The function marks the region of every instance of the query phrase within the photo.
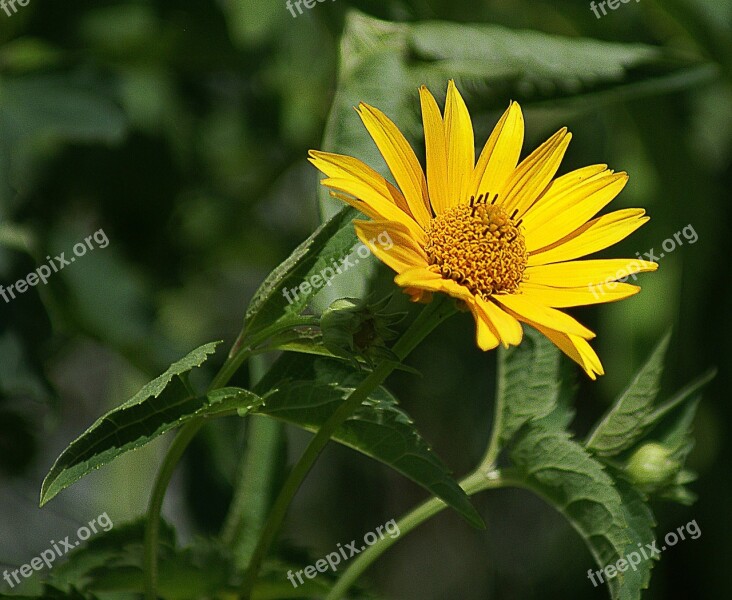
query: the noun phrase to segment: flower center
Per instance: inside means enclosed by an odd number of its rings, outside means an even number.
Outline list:
[[[427,231],[428,241],[425,250],[433,270],[446,278],[452,279],[485,299],[492,294],[515,292],[522,280],[528,257],[524,238],[519,228],[520,222],[514,223],[512,218],[501,207],[482,202],[480,197],[478,202],[451,208],[433,219]]]

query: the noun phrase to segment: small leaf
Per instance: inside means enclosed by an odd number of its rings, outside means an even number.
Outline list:
[[[61,491],[92,471],[112,461],[125,452],[142,447],[153,439],[194,418],[227,414],[238,410],[247,411],[261,400],[249,391],[229,388],[219,389],[205,397],[198,397],[191,394],[181,378],[194,368],[200,366],[215,349],[219,341],[202,346],[171,366],[165,373],[146,385],[128,401],[104,415],[76,440],[70,444],[57,460],[43,482],[41,493],[41,507]]]
[[[561,385],[559,374],[560,354],[555,345],[534,329],[526,328],[523,342],[518,346],[506,350],[502,348],[499,353],[497,404],[502,407],[499,425],[501,443],[506,444],[519,429],[526,423],[546,417],[552,413],[557,407]]]
[[[389,466],[440,498],[475,526],[482,527],[482,521],[465,493],[451,477],[447,468],[422,438],[410,418],[398,406],[396,399],[382,387],[375,390],[364,404],[334,435],[333,439]],[[367,375],[334,360],[287,353],[281,357],[254,390],[265,398],[265,402],[255,413],[267,415],[315,432],[334,412]]]
[[[345,207],[329,221],[316,230],[310,237],[294,250],[292,254],[269,275],[257,291],[246,312],[245,322],[246,332],[250,335],[290,317],[297,316],[320,290],[309,283],[313,275],[324,275],[331,278],[339,274],[333,266],[333,261],[339,261],[348,255],[357,242],[357,238],[351,222],[359,212],[349,207]],[[303,288],[299,287],[304,283],[309,284]]]
[[[669,333],[661,341],[630,384],[590,434],[585,446],[597,455],[608,456],[615,455],[633,445],[643,435],[647,420],[653,412],[663,370],[663,363],[670,339]]]

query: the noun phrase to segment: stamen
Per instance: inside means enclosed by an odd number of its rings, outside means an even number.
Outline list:
[[[485,299],[493,294],[515,292],[523,278],[528,258],[523,234],[500,206],[494,206],[499,194],[494,195],[493,200],[488,204],[489,194],[480,194],[477,198],[471,197],[470,204],[451,208],[432,220],[427,230],[428,240],[425,249],[431,268],[444,278],[453,280]]]

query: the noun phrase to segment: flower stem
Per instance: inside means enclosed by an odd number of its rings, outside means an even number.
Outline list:
[[[503,425],[505,389],[506,376],[504,370],[506,361],[501,360],[500,354],[497,363],[497,387],[493,422],[491,426],[492,431],[488,447],[486,453],[474,472],[488,472],[493,470],[501,450],[501,437],[503,433]],[[498,352],[502,353],[506,351],[504,348],[499,348]]]
[[[262,531],[240,589],[240,599],[249,600],[261,566],[274,541],[287,513],[290,503],[318,457],[333,435],[341,426],[398,365],[397,362],[387,360],[380,363],[362,383],[350,393],[343,403],[320,428],[307,447],[305,451],[290,473],[277,498]],[[445,297],[438,296],[429,304],[423,310],[393,348],[393,352],[401,361],[440,323],[456,311],[454,304]]]
[[[160,525],[160,515],[166,491],[176,467],[185,450],[203,425],[205,421],[202,417],[185,424],[177,434],[170,447],[155,481],[148,507],[145,532],[143,561],[145,577],[145,595],[147,600],[156,600],[158,572],[157,555]]]
[[[383,537],[360,554],[347,568],[325,598],[325,600],[339,600],[368,568],[377,559],[403,536],[447,507],[445,503],[438,498],[433,497],[411,511],[399,520],[397,524],[399,535],[395,537]],[[508,486],[512,480],[508,477],[504,477],[497,470],[487,473],[477,470],[460,481],[460,485],[469,496],[488,489],[496,489]]]
[[[155,480],[148,505],[144,542],[143,561],[146,600],[155,600],[157,596],[158,570],[157,560],[161,512],[164,499],[168,486],[177,465],[185,451],[205,422],[205,418],[197,418],[182,426],[170,446]],[[243,335],[239,336],[230,355],[209,386],[208,392],[225,387],[237,371],[252,355],[257,353],[258,346],[277,333],[296,327],[317,325],[317,318],[310,316],[305,316],[285,321],[265,329],[250,339],[243,345]],[[196,395],[186,380],[182,379],[192,397]]]

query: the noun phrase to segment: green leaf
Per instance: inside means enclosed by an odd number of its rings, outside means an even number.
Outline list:
[[[103,598],[120,597],[119,594],[139,594],[144,590],[142,557],[145,523],[143,519],[135,522],[116,525],[113,529],[100,533],[78,548],[70,552],[64,563],[53,569],[49,581],[53,586],[62,589],[77,588],[86,593],[94,593]],[[208,540],[199,540],[190,548],[179,548],[174,530],[168,525],[163,523],[159,548],[159,579],[158,590],[160,597],[172,600],[195,600],[205,597],[221,597],[234,591],[229,583],[234,571],[228,549]]]
[[[500,441],[505,445],[522,426],[529,422],[547,417],[557,408],[561,385],[559,373],[560,361],[560,352],[547,338],[532,328],[526,328],[523,341],[520,345],[507,350],[502,348],[499,352],[498,367],[497,405],[501,407],[499,420]]]
[[[192,394],[183,379],[191,369],[198,367],[213,353],[219,341],[202,346],[171,366],[165,373],[146,385],[129,400],[101,417],[60,455],[43,482],[40,502],[42,506],[64,489],[92,471],[112,461],[125,452],[142,447],[153,439],[194,418],[227,414],[238,411],[246,412],[261,400],[249,391],[225,388],[201,397]]]
[[[351,222],[359,212],[349,207],[345,207],[329,221],[316,230],[310,237],[294,250],[292,254],[267,277],[256,293],[246,312],[245,323],[246,331],[249,335],[298,315],[321,289],[309,284],[312,276],[324,273],[328,276],[338,274],[333,267],[333,260],[340,264],[340,260],[347,256],[357,242],[355,231]],[[305,287],[303,292],[299,289],[302,283],[307,283],[310,290]]]
[[[514,98],[524,105],[537,104],[577,108],[587,110],[606,103],[692,86],[716,76],[717,67],[692,56],[673,54],[655,46],[601,41],[593,39],[552,35],[536,31],[516,30],[494,25],[473,25],[433,22],[411,25],[410,57],[427,84],[442,85],[448,77],[463,80],[468,97],[476,96],[482,99],[482,109],[505,109],[508,98]]]
[[[511,457],[519,484],[539,495],[566,517],[588,546],[599,569],[617,562],[649,540],[649,530],[654,524],[651,514],[643,500],[630,486],[617,482],[608,474],[603,465],[565,432],[552,431],[536,426],[527,426],[521,431],[511,452]],[[650,566],[644,559],[638,571],[629,570],[608,581],[613,600],[640,600],[641,589],[647,585]]]
[[[664,359],[670,340],[670,334],[667,334],[661,341],[630,384],[590,434],[585,446],[594,453],[604,456],[612,456],[632,446],[644,433],[649,417],[653,413],[655,400],[659,389]]]
[[[639,590],[648,589],[651,577],[651,571],[658,556],[644,558],[638,545],[645,550],[655,539],[654,529],[657,523],[644,495],[632,485],[611,471],[618,491],[622,500],[623,513],[629,528],[629,535],[630,539],[621,557],[627,561],[633,555],[631,560],[636,564],[635,568],[627,568],[622,581],[615,578],[610,580],[609,585],[614,598],[628,600],[641,597]]]
[[[378,388],[361,407],[334,435],[333,439],[389,466],[440,498],[475,526],[482,527],[482,521],[464,492],[450,476],[449,471],[419,434],[413,422],[398,406],[396,399],[385,388]],[[266,400],[254,413],[270,416],[315,432],[337,409],[348,395],[365,377],[365,373],[355,371],[344,364],[330,359],[288,353],[281,357],[254,390]]]

